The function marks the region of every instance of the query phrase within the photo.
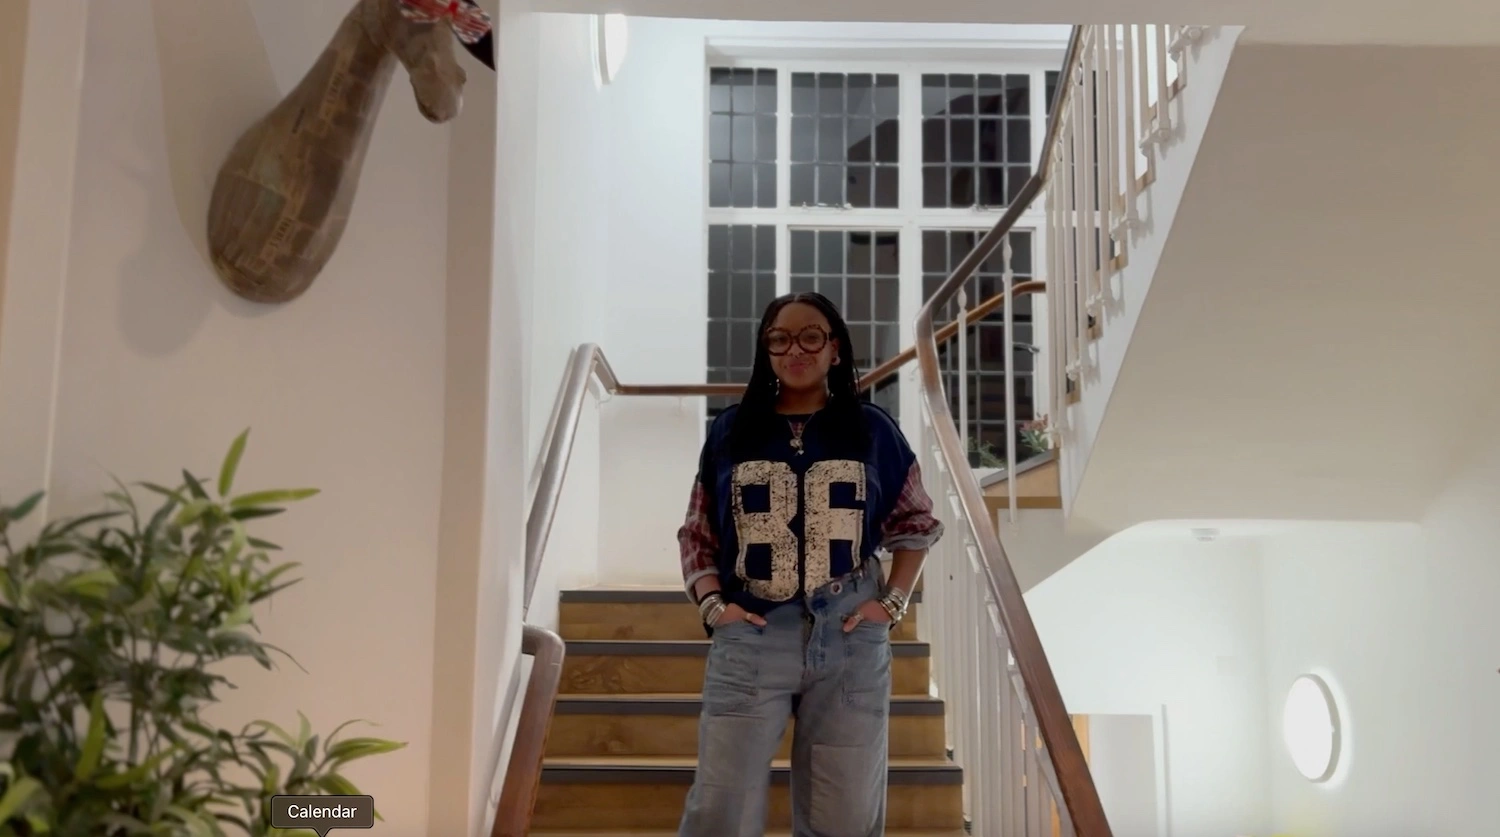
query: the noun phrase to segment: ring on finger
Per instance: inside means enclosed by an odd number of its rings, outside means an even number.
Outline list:
[[[864,621],[865,618],[862,613],[856,611],[850,618],[850,624],[857,625]]]

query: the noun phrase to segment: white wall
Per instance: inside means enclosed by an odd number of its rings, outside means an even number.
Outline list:
[[[1157,739],[1155,720],[1153,715],[1097,715],[1089,715],[1087,732],[1090,771],[1113,833],[1118,837],[1155,837],[1159,835],[1156,743]]]
[[[1263,658],[1264,641],[1258,555],[1252,543],[1227,539],[1205,544],[1193,542],[1182,530],[1120,534],[1084,555],[1027,593],[1026,599],[1070,714],[1159,714],[1164,722],[1170,834],[1176,837],[1225,837],[1262,833],[1269,819]]]
[[[606,274],[611,219],[608,210],[612,113],[609,106],[615,87],[596,84],[591,47],[589,16],[540,14],[538,40],[541,60],[537,77],[535,267],[530,283],[528,417],[528,463],[536,463],[539,446],[572,350],[584,342],[605,343]],[[562,496],[527,620],[533,624],[555,627],[558,589],[590,585],[597,577],[600,490],[599,405],[592,395],[587,398],[568,467]]]
[[[1490,833],[1500,806],[1492,791],[1500,779],[1500,725],[1494,710],[1500,703],[1500,618],[1493,603],[1500,588],[1500,566],[1493,557],[1500,532],[1493,511],[1500,503],[1500,438],[1484,442],[1418,524],[1327,525],[1266,540],[1264,547],[1267,648],[1267,714],[1273,726],[1269,744],[1275,828],[1292,834],[1327,835],[1403,834],[1472,837]],[[1280,712],[1290,680],[1309,670],[1325,677],[1336,694],[1344,724],[1345,748],[1337,773],[1324,785],[1309,784],[1293,768],[1280,738]]]
[[[1417,766],[1433,766],[1434,732],[1419,720],[1428,715],[1437,661],[1448,651],[1433,646],[1426,605],[1431,594],[1419,527],[1413,524],[1346,526],[1327,524],[1263,540],[1266,642],[1268,743],[1276,827],[1291,833],[1355,835],[1372,833],[1459,834],[1455,831],[1434,831],[1434,772]],[[1327,785],[1315,785],[1303,779],[1293,766],[1282,739],[1281,713],[1287,690],[1296,677],[1309,671],[1325,677],[1345,711],[1343,764]]]

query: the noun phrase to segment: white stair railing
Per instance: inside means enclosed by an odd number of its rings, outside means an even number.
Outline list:
[[[1205,34],[1205,26],[1131,25],[1082,26],[1082,47],[1078,61],[1064,71],[1064,81],[1074,89],[1058,114],[1059,129],[1043,152],[1050,158],[1051,178],[1046,188],[1047,229],[1045,258],[1049,300],[1048,351],[1051,425],[1062,433],[1068,430],[1068,405],[1082,396],[1091,362],[1088,345],[1103,331],[1105,302],[1114,276],[1128,264],[1131,245],[1142,229],[1138,203],[1141,192],[1155,180],[1156,166],[1174,134],[1172,103],[1186,83],[1187,50]]]

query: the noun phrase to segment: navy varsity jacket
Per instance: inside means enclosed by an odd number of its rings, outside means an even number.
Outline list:
[[[896,422],[880,406],[863,403],[872,442],[864,461],[833,458],[827,453],[826,434],[817,416],[789,416],[785,430],[769,435],[759,457],[736,463],[728,453],[727,438],[738,406],[727,409],[714,420],[704,444],[685,522],[678,532],[684,582],[690,599],[698,579],[717,574],[726,600],[760,616],[780,605],[797,600],[853,570],[881,547],[888,551],[928,548],[942,536],[943,526],[932,514],[932,503],[923,486],[916,457]],[[801,427],[802,452],[793,447],[795,425]]]

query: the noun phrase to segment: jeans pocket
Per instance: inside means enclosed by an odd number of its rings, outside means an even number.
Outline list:
[[[842,683],[842,698],[847,707],[883,717],[888,713],[892,674],[892,654],[889,625],[874,623],[862,623],[845,635],[844,649],[845,655]]]
[[[758,693],[759,656],[751,639],[760,632],[747,623],[745,631],[733,630],[726,633],[723,628],[716,629],[706,664],[702,697],[704,713],[711,715],[732,715],[747,713],[755,704]]]

